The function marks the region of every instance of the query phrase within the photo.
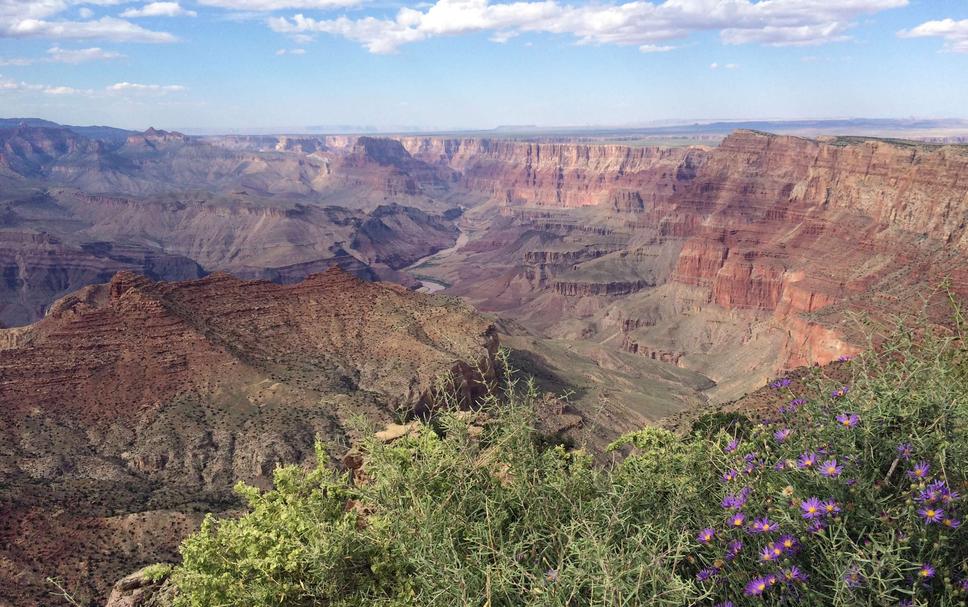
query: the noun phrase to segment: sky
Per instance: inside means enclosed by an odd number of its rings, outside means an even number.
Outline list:
[[[680,120],[843,118],[968,118],[968,0],[434,0],[406,3],[383,0],[188,0],[153,2],[120,0],[0,0],[0,117],[39,117],[67,124],[220,130],[287,129],[342,125],[393,130],[485,129],[505,125],[568,126],[628,126]]]

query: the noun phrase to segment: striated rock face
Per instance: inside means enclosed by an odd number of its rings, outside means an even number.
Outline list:
[[[507,140],[469,139],[457,140],[414,138],[400,138],[402,145],[417,159],[450,167],[460,172],[464,183],[469,189],[505,199],[510,203],[528,203],[568,207],[604,204],[614,204],[628,210],[662,199],[672,192],[680,166],[700,161],[693,150],[613,145],[549,144],[519,142]]]
[[[490,141],[400,139],[414,157],[460,170],[465,187],[489,198],[491,205],[468,213],[479,229],[453,260],[436,271],[458,293],[485,309],[500,310],[555,336],[620,344],[625,351],[636,351],[634,344],[664,344],[639,348],[708,375],[720,383],[721,398],[732,397],[779,369],[806,363],[826,363],[863,345],[845,321],[852,312],[863,312],[878,318],[917,308],[925,297],[935,318],[944,311],[933,290],[945,277],[964,295],[968,295],[968,148],[869,139],[832,138],[822,141],[737,130],[716,148],[660,149]],[[749,350],[749,369],[729,368],[730,357],[743,360]],[[476,269],[470,281],[462,268]]]
[[[553,287],[555,293],[568,297],[626,295],[637,292],[646,288],[655,285],[650,285],[644,281],[595,283],[555,281]]]
[[[266,486],[276,465],[311,459],[316,436],[325,441],[334,457],[352,440],[349,420],[360,415],[378,424],[392,420],[395,411],[434,407],[434,382],[447,376],[468,402],[480,393],[483,376],[492,373],[497,341],[492,325],[455,299],[416,294],[394,285],[364,282],[335,268],[292,285],[241,280],[222,273],[187,282],[157,282],[129,272],[118,273],[108,284],[89,286],[58,301],[41,321],[0,340],[0,405],[5,421],[0,431],[4,446],[0,457],[0,598],[25,606],[46,594],[43,579],[50,575],[62,578],[83,597],[104,597],[115,580],[138,565],[175,557],[177,542],[198,522],[198,512],[232,506],[231,486],[239,480]],[[117,517],[137,512],[146,519],[126,522]]]
[[[202,277],[206,273],[198,264],[186,257],[170,254],[129,243],[89,242],[79,246],[66,243],[46,233],[8,230],[0,232],[0,321],[10,326],[24,325],[42,316],[52,300],[89,284],[109,280],[114,273],[124,270],[135,271],[153,278],[188,279]]]

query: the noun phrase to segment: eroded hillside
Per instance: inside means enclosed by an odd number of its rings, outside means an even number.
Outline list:
[[[216,274],[197,280],[163,284],[123,271],[109,283],[87,287],[59,301],[44,320],[24,328],[0,330],[0,408],[2,412],[0,463],[0,599],[27,606],[50,592],[47,576],[59,577],[82,600],[104,596],[114,581],[134,565],[173,557],[179,541],[198,523],[202,512],[232,507],[231,488],[239,479],[265,486],[277,464],[312,460],[314,438],[322,438],[337,458],[354,437],[354,418],[369,424],[389,423],[398,412],[428,405],[435,380],[451,376],[470,400],[492,372],[497,340],[492,324],[453,298],[415,294],[395,285],[362,281],[335,268],[296,284],[279,285]]]

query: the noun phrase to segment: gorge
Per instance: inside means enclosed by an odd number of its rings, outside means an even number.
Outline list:
[[[277,463],[306,461],[317,435],[327,439],[337,460],[353,441],[355,416],[380,425],[426,406],[435,379],[450,374],[468,398],[489,372],[499,343],[510,349],[511,363],[535,378],[541,390],[569,396],[567,414],[581,420],[591,451],[625,432],[716,403],[734,401],[787,370],[847,358],[867,347],[865,329],[890,323],[895,314],[917,314],[943,325],[949,296],[968,297],[968,146],[850,137],[804,138],[739,129],[715,146],[668,147],[433,136],[190,136],[152,129],[102,141],[64,127],[19,125],[0,129],[0,347],[0,404],[4,411],[0,479],[3,519],[0,583],[25,590],[0,599],[30,602],[45,592],[46,562],[91,600],[103,599],[113,582],[139,564],[173,558],[177,541],[197,525],[202,511],[234,508],[230,488],[238,479],[264,486]],[[83,559],[56,557],[76,551]]]

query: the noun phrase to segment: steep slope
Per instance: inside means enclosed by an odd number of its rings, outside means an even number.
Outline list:
[[[36,604],[49,590],[44,577],[57,576],[81,597],[103,596],[117,576],[134,564],[170,557],[181,536],[197,523],[199,511],[232,507],[231,487],[238,479],[264,485],[278,462],[299,462],[312,455],[314,437],[321,437],[337,456],[352,435],[350,420],[359,417],[375,424],[391,421],[396,410],[429,406],[436,378],[451,375],[466,398],[474,398],[483,374],[491,373],[497,341],[491,324],[454,299],[416,294],[391,285],[365,282],[334,269],[291,285],[244,281],[219,273],[195,281],[163,283],[122,271],[107,284],[87,287],[59,301],[44,319],[27,327],[0,331],[0,405],[4,419],[0,457],[0,589],[0,599],[19,605]]]

